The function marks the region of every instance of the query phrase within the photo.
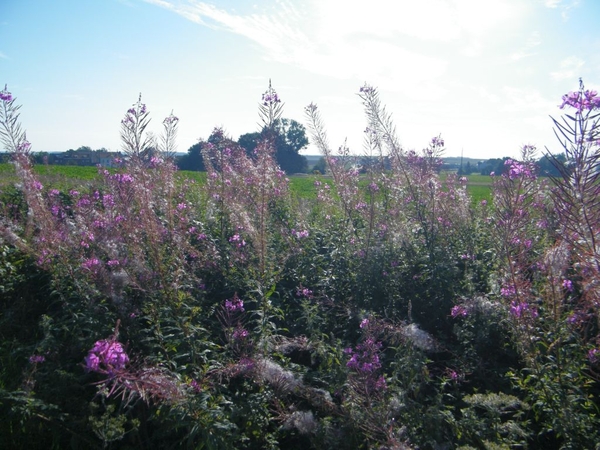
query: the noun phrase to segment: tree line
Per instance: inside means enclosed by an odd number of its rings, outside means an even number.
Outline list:
[[[242,148],[248,155],[252,155],[260,141],[269,135],[274,144],[276,161],[287,174],[312,172],[326,173],[327,165],[324,158],[320,158],[313,166],[309,168],[307,158],[299,153],[309,145],[305,127],[294,119],[279,119],[272,130],[265,127],[259,132],[245,133],[235,140],[219,127],[215,127],[207,139],[199,139],[197,143],[190,146],[185,154],[176,157],[176,165],[180,170],[199,171],[206,171],[202,154],[203,148],[209,144],[223,148]],[[88,146],[57,153],[39,152],[31,153],[35,164],[94,166],[98,164],[105,165],[109,154],[113,157],[115,153],[103,148],[94,150]],[[476,173],[484,175],[499,175],[504,174],[509,157],[485,159],[474,164],[469,161],[463,165],[442,166],[442,170],[457,170],[458,175],[464,176]],[[536,160],[540,176],[560,176],[556,163],[567,165],[567,160],[564,154],[551,155],[547,154]],[[369,167],[369,157],[357,156],[356,165],[360,167]],[[9,154],[0,154],[0,162],[8,162]],[[151,146],[147,155],[151,157],[157,150]]]

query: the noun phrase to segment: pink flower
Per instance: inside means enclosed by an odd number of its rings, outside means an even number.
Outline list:
[[[310,289],[298,287],[296,294],[299,297],[304,297],[308,298],[312,297],[313,293]]]
[[[503,297],[508,297],[508,298],[512,297],[516,294],[516,290],[514,286],[510,285],[509,286],[503,287],[502,287],[500,292]]]
[[[94,353],[90,353],[86,356],[85,360],[86,364],[86,369],[89,371],[99,372],[100,361],[100,358]]]
[[[537,317],[538,313],[537,309],[532,307],[525,302],[521,302],[517,303],[518,302],[512,301],[510,308],[510,312],[514,317],[519,318],[523,317],[527,315],[533,318]]]
[[[292,229],[292,234],[295,235],[296,238],[299,239],[305,238],[309,236],[309,232],[308,230],[298,231]]]
[[[451,317],[455,318],[461,316],[459,317],[464,317],[468,316],[468,309],[463,305],[456,305],[452,308],[451,313]]]
[[[88,371],[112,373],[116,370],[117,371],[124,369],[129,360],[129,358],[121,343],[115,340],[98,340],[85,358],[86,368]]]
[[[96,258],[88,258],[90,259],[86,259],[82,264],[82,267],[88,270],[94,270],[100,263],[100,261]]]
[[[227,299],[225,302],[225,309],[230,312],[234,312],[238,311],[243,312],[244,310],[244,305],[243,300],[242,300],[236,295],[231,299]]]
[[[248,337],[249,333],[246,329],[240,328],[239,328],[235,330],[233,334],[233,339],[236,340],[242,340]]]

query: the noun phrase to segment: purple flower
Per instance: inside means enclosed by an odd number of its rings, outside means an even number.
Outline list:
[[[298,239],[300,239],[305,238],[309,236],[309,230],[297,231],[293,229],[292,230],[292,234]]]
[[[521,302],[517,303],[518,302],[512,301],[510,308],[510,312],[514,317],[519,318],[529,315],[530,317],[534,318],[538,316],[537,308],[533,308],[525,302]]]
[[[115,204],[113,195],[109,194],[104,194],[102,198],[102,200],[104,207],[111,207]]]
[[[194,379],[192,379],[189,384],[192,389],[197,392],[199,392],[201,391],[201,387],[199,383]]]
[[[175,116],[171,113],[169,116],[164,119],[163,124],[168,125],[176,124],[179,120],[179,118]]]
[[[566,319],[568,323],[573,325],[577,325],[585,321],[588,317],[588,315],[583,313],[580,311],[576,311]]]
[[[374,193],[379,191],[379,187],[376,182],[371,182],[368,187],[369,187],[369,190]]]
[[[562,284],[563,288],[565,288],[568,292],[572,292],[573,290],[573,284],[571,280],[567,279],[565,279]]]
[[[431,141],[431,145],[435,147],[436,146],[444,147],[444,141],[441,137],[437,136],[439,137],[433,137]]]
[[[592,110],[600,107],[600,99],[596,90],[588,90],[584,91],[574,92],[572,91],[562,96],[562,103],[559,107],[563,110],[567,105],[575,109],[579,112],[583,110]]]
[[[100,370],[100,358],[94,353],[90,353],[86,356],[85,360],[86,364],[86,368],[88,371],[92,371],[97,372]]]
[[[41,355],[33,355],[29,357],[29,361],[31,364],[42,363],[45,361],[45,357]]]
[[[242,300],[241,300],[236,293],[232,299],[227,299],[225,302],[225,309],[230,312],[237,312],[235,311],[243,312],[244,310],[244,305]]]
[[[516,294],[516,290],[514,286],[510,285],[508,286],[502,287],[500,292],[503,297],[507,297],[508,298],[512,297]]]
[[[380,376],[377,380],[375,384],[375,389],[378,390],[383,390],[387,389],[387,385],[384,377],[382,376]]]
[[[29,151],[31,147],[31,143],[25,139],[23,139],[17,146],[17,151],[20,152],[25,152]]]
[[[377,377],[377,372],[382,366],[379,355],[381,346],[381,342],[376,342],[373,338],[369,338],[356,346],[356,349],[347,348],[343,351],[350,357],[345,366],[354,373],[353,376],[361,380],[366,388],[371,391],[379,391],[387,388],[384,377],[382,376]]]
[[[233,339],[236,340],[242,340],[248,337],[249,336],[249,332],[246,329],[242,328],[238,328],[234,331],[233,335]]]
[[[12,101],[13,98],[11,93],[7,91],[7,86],[5,83],[5,86],[4,90],[0,91],[0,100],[5,101],[3,102],[8,102]]]
[[[267,106],[282,102],[281,101],[277,94],[274,90],[271,90],[271,92],[267,91],[262,96],[262,101],[264,106]]]
[[[367,328],[369,324],[369,320],[366,318],[362,320],[359,326],[360,326],[361,329],[366,328]]]
[[[233,236],[229,238],[229,242],[236,243],[236,246],[239,248],[243,247],[247,244],[246,243],[239,234],[234,234]]]
[[[456,305],[452,308],[451,313],[451,317],[455,318],[461,316],[459,317],[464,317],[468,316],[468,309],[463,305]]]
[[[129,358],[121,343],[115,340],[98,340],[85,358],[86,368],[88,371],[112,373],[115,371],[123,370],[129,361]]]
[[[301,297],[311,298],[313,295],[313,291],[310,290],[310,289],[299,287],[296,292],[296,296]]]
[[[359,90],[360,93],[370,94],[371,93],[375,93],[375,88],[365,83]]]
[[[600,349],[596,348],[592,348],[594,349],[589,350],[587,356],[589,361],[593,364],[597,363],[600,359]]]
[[[100,261],[96,258],[88,258],[90,259],[86,259],[82,264],[82,267],[88,270],[94,270],[100,263]]]

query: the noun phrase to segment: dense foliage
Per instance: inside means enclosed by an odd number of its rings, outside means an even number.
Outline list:
[[[263,132],[251,153],[216,131],[200,150],[207,183],[179,183],[171,157],[178,119],[170,114],[158,152],[147,151],[155,142],[144,132],[150,115],[140,98],[126,113],[120,127],[126,156],[113,171],[98,167],[99,177],[76,189],[46,188],[32,169],[30,146],[18,121],[18,106],[7,88],[0,92],[0,135],[13,160],[19,182],[0,191],[0,435],[7,448],[165,448],[408,449],[595,448],[600,440],[598,413],[600,354],[598,311],[600,296],[599,97],[583,87],[564,96],[564,107],[573,112],[554,122],[567,161],[550,158],[560,174],[545,182],[537,178],[533,147],[524,147],[521,161],[505,160],[503,173],[493,177],[493,201],[474,204],[466,191],[466,178],[438,176],[444,139],[435,136],[421,153],[400,147],[390,118],[374,88],[365,84],[359,93],[367,118],[365,140],[371,163],[366,168],[351,164],[348,148],[332,151],[316,104],[306,107],[309,136],[323,154],[329,177],[315,177],[316,199],[293,197],[284,172],[275,161],[276,134]],[[260,115],[266,131],[281,126],[281,103],[271,86],[262,99]]]

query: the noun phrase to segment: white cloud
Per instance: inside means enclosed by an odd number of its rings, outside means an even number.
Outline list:
[[[554,9],[558,7],[562,1],[563,0],[545,0],[544,3],[544,4],[546,7]]]
[[[311,72],[338,78],[376,81],[379,87],[403,92],[410,96],[421,95],[416,86],[427,86],[426,95],[438,96],[444,93],[444,87],[434,85],[446,72],[450,60],[455,53],[477,58],[485,51],[485,39],[494,35],[500,25],[521,13],[520,3],[515,0],[496,0],[483,3],[478,0],[422,0],[418,2],[398,2],[387,0],[373,0],[368,3],[343,0],[306,0],[302,2],[280,1],[271,9],[252,7],[249,13],[234,12],[199,0],[145,0],[151,3],[169,9],[198,24],[244,36],[260,46],[266,59],[291,65]]]
[[[579,6],[581,0],[545,0],[544,5],[548,8],[554,9],[558,9],[561,11],[561,15],[564,20],[567,20],[569,17],[570,10]]]
[[[523,112],[529,114],[533,112],[544,115],[556,106],[554,102],[548,100],[537,90],[505,86],[502,88],[503,100],[504,105],[500,110],[504,112],[519,113]]]
[[[551,72],[551,77],[555,80],[574,79],[580,76],[580,69],[585,63],[583,60],[576,56],[571,56],[561,61],[559,65],[560,69],[557,71]]]
[[[514,61],[518,61],[525,58],[535,55],[534,49],[542,44],[540,33],[541,32],[535,31],[530,34],[530,35],[525,44],[522,48],[511,54],[510,58]]]

